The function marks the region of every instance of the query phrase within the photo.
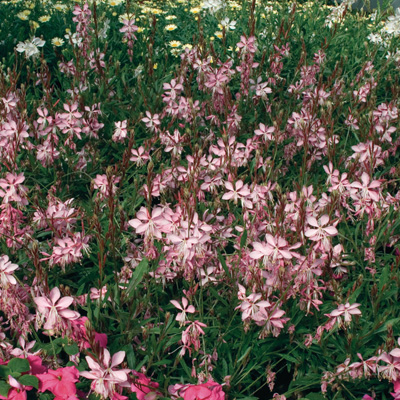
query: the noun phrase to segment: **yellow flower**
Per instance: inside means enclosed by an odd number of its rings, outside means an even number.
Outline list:
[[[59,47],[63,45],[64,44],[64,40],[60,38],[56,37],[52,39],[51,43],[55,46]]]
[[[163,13],[164,12],[160,9],[154,8],[150,10],[151,13],[155,15],[158,15]]]
[[[210,38],[210,41],[214,41],[215,39],[214,35],[213,37],[212,35]]]
[[[39,22],[43,23],[47,22],[52,18],[49,15],[45,15],[38,18]]]
[[[26,21],[30,18],[28,16],[21,12],[17,14],[17,17],[22,20],[25,21]]]
[[[170,47],[175,48],[179,47],[183,44],[179,41],[177,41],[173,40],[175,41],[170,41],[169,44]]]
[[[120,5],[122,2],[123,4],[123,0],[108,0],[108,4],[113,7]]]
[[[137,32],[140,33],[142,33],[143,32],[145,28],[141,27],[138,27],[138,28]]]
[[[153,65],[153,68],[155,71],[158,67],[158,63],[156,63]]]
[[[63,4],[59,3],[56,3],[54,6],[54,8],[58,11],[65,11],[67,8],[67,6]]]
[[[219,31],[217,32],[215,32],[215,36],[220,39],[224,38],[223,37],[223,33]]]
[[[26,9],[27,10],[24,10],[21,12],[27,16],[29,16],[31,13],[31,11]]]
[[[171,54],[175,56],[176,57],[180,54],[180,50],[176,48],[174,48],[171,50]]]
[[[40,26],[38,22],[34,21],[30,21],[30,25],[32,30],[34,31]]]
[[[197,14],[202,10],[198,7],[193,7],[195,8],[191,8],[190,11],[190,12],[194,14]]]
[[[170,31],[176,30],[177,28],[177,26],[173,24],[169,24],[171,25],[167,25],[165,28],[165,30]]]

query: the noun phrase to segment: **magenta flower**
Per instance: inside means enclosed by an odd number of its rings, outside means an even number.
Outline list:
[[[59,368],[56,370],[49,370],[44,374],[38,374],[37,377],[40,383],[39,391],[41,392],[48,391],[52,392],[56,397],[60,397],[64,399],[68,398],[75,395],[77,390],[75,384],[79,379],[79,371],[74,367],[67,367],[63,368]]]
[[[135,376],[134,381],[131,385],[131,391],[136,393],[138,400],[152,400],[158,397],[161,393],[157,391],[159,384],[155,382],[153,382],[142,373],[132,370],[132,374]]]

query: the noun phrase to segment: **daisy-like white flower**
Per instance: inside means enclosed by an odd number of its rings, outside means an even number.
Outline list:
[[[43,23],[47,22],[52,18],[48,15],[44,15],[38,18],[39,22]]]
[[[181,42],[179,41],[177,41],[173,40],[175,41],[170,41],[169,44],[169,46],[173,48],[177,48],[181,46]]]
[[[177,29],[177,26],[174,24],[170,24],[166,26],[165,29],[165,30],[169,31],[173,31]]]
[[[64,40],[58,37],[54,37],[56,38],[53,38],[51,42],[54,46],[59,47],[60,47],[65,43]]]

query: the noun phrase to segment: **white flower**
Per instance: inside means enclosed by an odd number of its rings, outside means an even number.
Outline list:
[[[35,37],[30,41],[26,40],[28,41],[18,43],[16,50],[21,53],[25,53],[26,58],[32,57],[36,57],[40,52],[38,48],[39,47],[43,47],[45,43],[45,41]]]
[[[202,7],[203,9],[207,9],[211,12],[213,13],[223,8],[224,4],[222,0],[205,0],[203,3]]]
[[[236,26],[236,21],[230,21],[229,18],[225,17],[221,22],[221,25],[227,29],[234,30],[235,30]]]
[[[107,37],[107,31],[109,30],[110,26],[110,21],[111,20],[107,19],[104,21],[104,25],[103,27],[99,32],[98,34],[99,38],[104,39],[108,38]]]
[[[45,43],[45,41],[39,38],[35,37],[32,40],[32,44],[33,44],[38,47],[43,47]]]

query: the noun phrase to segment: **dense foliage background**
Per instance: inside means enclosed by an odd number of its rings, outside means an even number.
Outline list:
[[[399,265],[400,259],[399,178],[400,12],[386,5],[380,9],[355,12],[350,3],[238,1],[110,1],[86,3],[17,0],[0,3],[0,293],[0,398],[21,399],[185,399],[400,399],[400,364]]]

